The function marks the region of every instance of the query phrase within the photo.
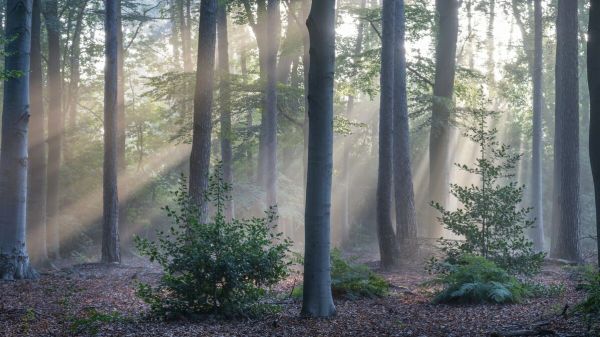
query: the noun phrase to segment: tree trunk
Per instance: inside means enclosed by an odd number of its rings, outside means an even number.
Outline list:
[[[290,82],[291,68],[293,61],[297,59],[301,51],[298,45],[298,41],[300,40],[300,33],[299,25],[294,21],[294,17],[296,17],[297,7],[297,1],[290,1],[288,5],[288,16],[285,38],[282,43],[280,56],[277,68],[277,78],[279,83],[287,84]]]
[[[429,199],[446,207],[449,193],[450,155],[449,147],[452,130],[451,117],[454,106],[453,97],[456,60],[456,49],[458,30],[458,12],[459,2],[455,0],[436,0],[437,27],[438,31],[436,45],[435,77],[433,93],[433,103],[431,123],[429,157],[430,161],[429,194]],[[442,227],[437,223],[435,211],[431,208],[426,230],[426,236],[430,238],[440,238]]]
[[[578,75],[578,30],[577,1],[559,0],[556,25],[557,33],[556,67],[555,142],[555,166],[554,207],[557,211],[554,220],[554,230],[556,235],[553,239],[551,249],[551,257],[574,261],[578,261],[580,257],[579,252],[579,136]]]
[[[30,265],[26,244],[27,165],[29,104],[29,79],[31,38],[32,2],[28,0],[7,0],[6,8],[8,14],[6,24],[6,35],[13,37],[5,46],[5,70],[20,72],[22,76],[5,80],[4,88],[0,158],[0,279],[7,280],[30,278],[35,278],[36,274]]]
[[[587,62],[588,82],[590,102],[590,120],[589,143],[589,152],[594,184],[596,215],[596,224],[597,236],[600,236],[600,137],[598,136],[600,133],[600,0],[591,0],[590,4],[587,50]],[[600,239],[597,239],[597,251],[600,252]],[[598,264],[600,267],[600,254],[598,254]]]
[[[180,0],[179,12],[182,47],[183,68],[185,72],[191,72],[193,68],[191,52],[191,4],[190,0]]]
[[[45,2],[45,11],[44,13],[48,38],[48,60],[47,64],[48,78],[48,95],[49,99],[48,108],[48,155],[47,178],[47,241],[49,257],[54,259],[60,257],[60,236],[59,203],[60,169],[61,163],[63,129],[63,114],[61,110],[62,84],[60,66],[60,23],[58,19],[57,0],[49,0]]]
[[[251,145],[247,145],[245,154],[247,162],[247,169],[246,174],[249,182],[255,177],[252,163],[253,161],[253,154]],[[250,141],[253,136],[253,110],[249,108],[246,117],[246,142],[250,143]],[[243,84],[246,84],[247,74],[247,53],[243,46],[240,52],[240,65]]]
[[[201,0],[198,48],[195,95],[194,99],[194,112],[192,148],[190,160],[190,175],[189,188],[190,196],[199,208],[202,222],[207,220],[207,205],[204,197],[208,186],[208,180],[210,165],[211,137],[212,125],[212,111],[214,76],[214,70],[216,35],[216,22],[217,0]]]
[[[494,56],[495,46],[494,35],[495,15],[495,11],[496,5],[495,0],[490,0],[489,5],[489,11],[488,26],[486,34],[487,36],[487,57],[488,85],[492,90],[495,86],[495,61]],[[492,98],[495,102],[496,99],[492,93]]]
[[[104,115],[104,149],[103,194],[103,225],[102,248],[102,262],[109,263],[120,262],[120,250],[118,225],[119,221],[119,210],[117,180],[118,165],[117,161],[118,141],[118,107],[119,56],[119,30],[118,26],[119,8],[119,0],[106,0],[105,5],[105,70]]]
[[[342,242],[346,241],[350,228],[350,208],[349,204],[350,186],[350,167],[349,162],[351,147],[356,138],[351,135],[346,135],[344,141],[343,155],[342,162],[342,166],[343,182],[342,187],[343,191],[342,210],[341,209],[342,217],[341,231],[342,233]],[[364,28],[365,24],[360,20],[357,24],[357,37],[356,44],[354,48],[354,63],[358,62],[362,49],[364,34]],[[347,118],[350,119],[353,111],[355,98],[353,95],[349,95],[347,99],[346,114]],[[363,10],[366,8],[366,0],[361,0],[360,9]]]
[[[417,246],[417,225],[414,199],[413,182],[411,168],[409,123],[407,98],[406,77],[405,32],[405,17],[404,0],[396,0],[395,13],[395,40],[394,73],[394,95],[393,118],[393,164],[396,222],[396,234],[399,244],[401,257],[406,259],[414,256]]]
[[[117,165],[120,172],[124,171],[127,165],[126,160],[126,133],[125,98],[124,73],[124,64],[125,52],[123,44],[122,13],[122,7],[121,0],[118,0],[117,24],[118,36],[117,44],[118,56],[117,104]]]
[[[42,55],[41,48],[41,0],[33,0],[32,11],[30,69],[31,69],[29,86],[30,102],[29,150],[29,155],[27,221],[29,252],[34,266],[43,264],[48,260],[46,245],[46,154],[45,123],[43,95]]]
[[[308,94],[310,63],[310,44],[309,33],[307,29],[303,29],[302,32],[303,37],[302,41],[303,45],[303,51],[302,60],[304,76],[304,101],[305,107],[304,111],[303,132],[303,166],[302,170],[303,186],[307,186],[308,151],[308,144],[309,122],[308,109],[309,105],[308,98]],[[310,0],[303,0],[301,6],[302,18],[307,19],[309,14],[312,1]]]
[[[310,62],[308,94],[309,108],[309,141],[305,220],[305,253],[303,302],[301,315],[311,317],[329,317],[335,314],[335,307],[332,299],[330,267],[330,216],[333,158],[333,91],[335,64],[335,0],[313,1],[307,24],[310,36]]]
[[[70,54],[69,56],[70,72],[67,110],[68,118],[68,128],[69,132],[73,132],[75,129],[77,118],[77,107],[79,96],[80,67],[81,39],[81,31],[82,33],[84,14],[88,1],[83,1],[80,6],[77,14]]]
[[[223,168],[223,179],[227,184],[232,185],[233,181],[232,154],[232,147],[231,142],[233,135],[231,128],[231,98],[228,41],[228,31],[226,5],[219,1],[217,12],[218,50],[219,81],[220,119],[221,156]],[[229,220],[234,217],[234,209],[233,198],[226,202],[225,209],[226,216]]]
[[[377,229],[381,262],[383,268],[388,269],[397,265],[400,253],[392,222],[392,182],[393,130],[394,86],[395,24],[395,0],[383,0],[382,13],[382,40],[380,85],[381,89],[380,98],[379,143],[379,158],[377,192]]]
[[[267,45],[266,72],[267,78],[265,99],[266,103],[265,120],[266,125],[260,129],[265,131],[264,139],[265,145],[265,175],[265,181],[266,203],[267,207],[276,206],[277,202],[277,54],[279,49],[280,29],[281,22],[279,8],[279,0],[268,0],[267,5],[267,19],[268,23],[267,36]]]
[[[176,70],[181,70],[180,47],[180,40],[179,38],[180,28],[178,25],[178,6],[179,0],[169,0],[169,10],[171,30],[170,35],[170,40],[173,57],[173,61]]]
[[[542,138],[543,133],[542,126],[543,90],[542,70],[543,64],[543,21],[541,0],[534,0],[535,12],[534,16],[535,26],[534,38],[535,52],[534,67],[532,75],[533,81],[533,114],[532,157],[531,186],[531,198],[535,223],[532,232],[532,237],[535,249],[542,252],[544,248],[544,235],[543,204],[542,199],[543,195],[542,184],[542,151],[543,153]]]

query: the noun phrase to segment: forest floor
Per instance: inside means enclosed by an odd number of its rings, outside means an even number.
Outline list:
[[[299,317],[301,302],[286,295],[300,282],[300,277],[291,277],[276,288],[282,308],[280,312],[260,319],[228,321],[216,320],[159,322],[146,318],[147,306],[135,296],[136,283],[156,280],[160,274],[158,268],[145,265],[139,260],[129,260],[120,265],[80,264],[43,273],[39,279],[34,281],[0,282],[0,335],[5,336],[238,336],[412,336],[420,337],[447,336],[518,336],[540,335],[557,336],[586,336],[586,325],[581,317],[564,314],[565,306],[571,308],[585,296],[581,291],[576,290],[576,281],[568,268],[547,264],[537,280],[546,284],[562,284],[565,290],[559,295],[530,299],[519,304],[507,305],[431,305],[432,290],[422,285],[429,277],[421,267],[406,268],[397,272],[378,272],[391,283],[390,296],[376,299],[336,300],[337,315],[330,319],[304,319]]]

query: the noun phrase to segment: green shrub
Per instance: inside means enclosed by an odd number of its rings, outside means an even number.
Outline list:
[[[440,238],[442,250],[451,264],[464,254],[481,256],[494,262],[511,273],[532,274],[539,272],[545,255],[534,250],[532,242],[526,238],[525,233],[533,224],[529,216],[530,208],[521,208],[524,186],[518,185],[514,178],[514,172],[520,158],[519,154],[512,154],[508,146],[500,143],[496,139],[497,130],[488,126],[488,120],[496,114],[482,109],[472,109],[471,114],[473,121],[469,121],[466,134],[473,142],[479,145],[479,155],[472,166],[457,164],[458,168],[478,177],[479,183],[465,186],[451,184],[450,192],[462,206],[455,210],[449,210],[440,204],[432,201],[432,206],[440,212],[439,222],[462,240]]]
[[[512,303],[519,302],[523,297],[527,296],[527,290],[525,286],[514,277],[509,275],[507,271],[499,267],[493,262],[479,256],[464,255],[457,260],[457,264],[444,264],[446,268],[446,272],[440,273],[433,283],[439,284],[443,284],[443,290],[438,293],[433,300],[434,303]]]
[[[215,215],[206,223],[200,223],[198,209],[188,196],[184,178],[175,194],[176,209],[165,207],[168,217],[174,221],[168,233],[159,232],[157,241],[151,241],[137,237],[135,243],[141,254],[160,264],[164,271],[157,288],[147,284],[139,284],[137,295],[150,305],[152,312],[164,318],[176,317],[181,315],[213,314],[221,316],[253,316],[265,311],[269,306],[259,303],[266,287],[274,285],[288,275],[289,267],[287,256],[291,242],[282,238],[282,234],[276,232],[275,223],[276,215],[273,210],[268,211],[265,218],[237,219],[227,220],[224,215],[224,206],[229,197],[230,187],[222,180],[220,166],[210,178],[209,187],[206,197],[215,207]]]
[[[347,260],[342,257],[341,253],[338,249],[334,249],[331,253],[331,286],[333,296],[337,298],[355,299],[360,298],[371,298],[382,297],[386,295],[390,286],[387,281],[372,271],[367,265],[356,263],[351,259]],[[303,288],[300,286],[293,290],[292,295],[295,297],[301,297]]]
[[[600,317],[600,273],[590,268],[583,275],[582,282],[579,284],[578,289],[583,290],[587,293],[585,300],[575,306],[575,312],[585,315],[590,328],[592,328],[592,323],[597,322]]]

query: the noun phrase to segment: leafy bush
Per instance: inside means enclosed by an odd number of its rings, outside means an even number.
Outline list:
[[[591,268],[584,273],[582,283],[578,287],[579,289],[584,290],[587,294],[586,299],[580,303],[575,308],[575,312],[585,315],[591,328],[592,322],[597,322],[600,317],[600,273],[599,273]]]
[[[369,269],[367,265],[355,263],[351,260],[345,260],[338,249],[334,249],[331,253],[331,286],[333,296],[339,298],[353,299],[362,298],[373,298],[385,296],[388,291],[389,285],[387,281]],[[301,297],[303,288],[300,286],[293,290],[293,297]]]
[[[527,296],[527,288],[513,276],[509,275],[507,271],[499,267],[493,262],[479,256],[465,255],[459,259],[457,264],[444,264],[447,269],[445,273],[441,273],[433,282],[444,286],[443,290],[436,295],[434,299],[434,303],[511,303],[519,302],[523,297]]]
[[[152,312],[164,318],[174,317],[178,315],[211,314],[222,316],[250,316],[259,314],[268,308],[258,302],[265,292],[265,288],[276,283],[288,275],[289,263],[286,258],[291,242],[275,231],[276,213],[272,210],[268,211],[265,218],[237,219],[227,220],[224,215],[224,206],[229,197],[230,187],[222,180],[220,166],[210,178],[208,191],[206,197],[215,206],[215,215],[206,223],[200,223],[198,207],[190,200],[183,177],[179,188],[175,193],[176,209],[165,207],[167,214],[174,222],[168,233],[161,232],[157,233],[158,239],[153,242],[137,237],[135,243],[141,254],[160,264],[164,272],[157,287],[140,283],[137,294],[150,305]]]
[[[494,262],[500,267],[512,273],[532,274],[540,271],[545,254],[535,252],[532,242],[525,237],[525,233],[533,224],[529,217],[530,208],[520,208],[524,188],[513,181],[515,168],[520,158],[519,154],[511,154],[509,147],[496,141],[496,129],[488,127],[488,120],[495,114],[483,109],[476,109],[471,112],[474,119],[467,128],[466,136],[479,145],[480,153],[473,166],[456,164],[461,170],[478,176],[481,184],[466,186],[451,184],[451,194],[456,197],[462,207],[455,210],[448,210],[438,203],[431,203],[441,214],[439,219],[447,229],[465,240],[452,240],[440,238],[442,249],[451,263],[464,254],[481,256]]]

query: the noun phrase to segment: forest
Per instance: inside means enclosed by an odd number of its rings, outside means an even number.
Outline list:
[[[528,336],[600,336],[600,0],[0,0],[0,103],[0,336]]]

